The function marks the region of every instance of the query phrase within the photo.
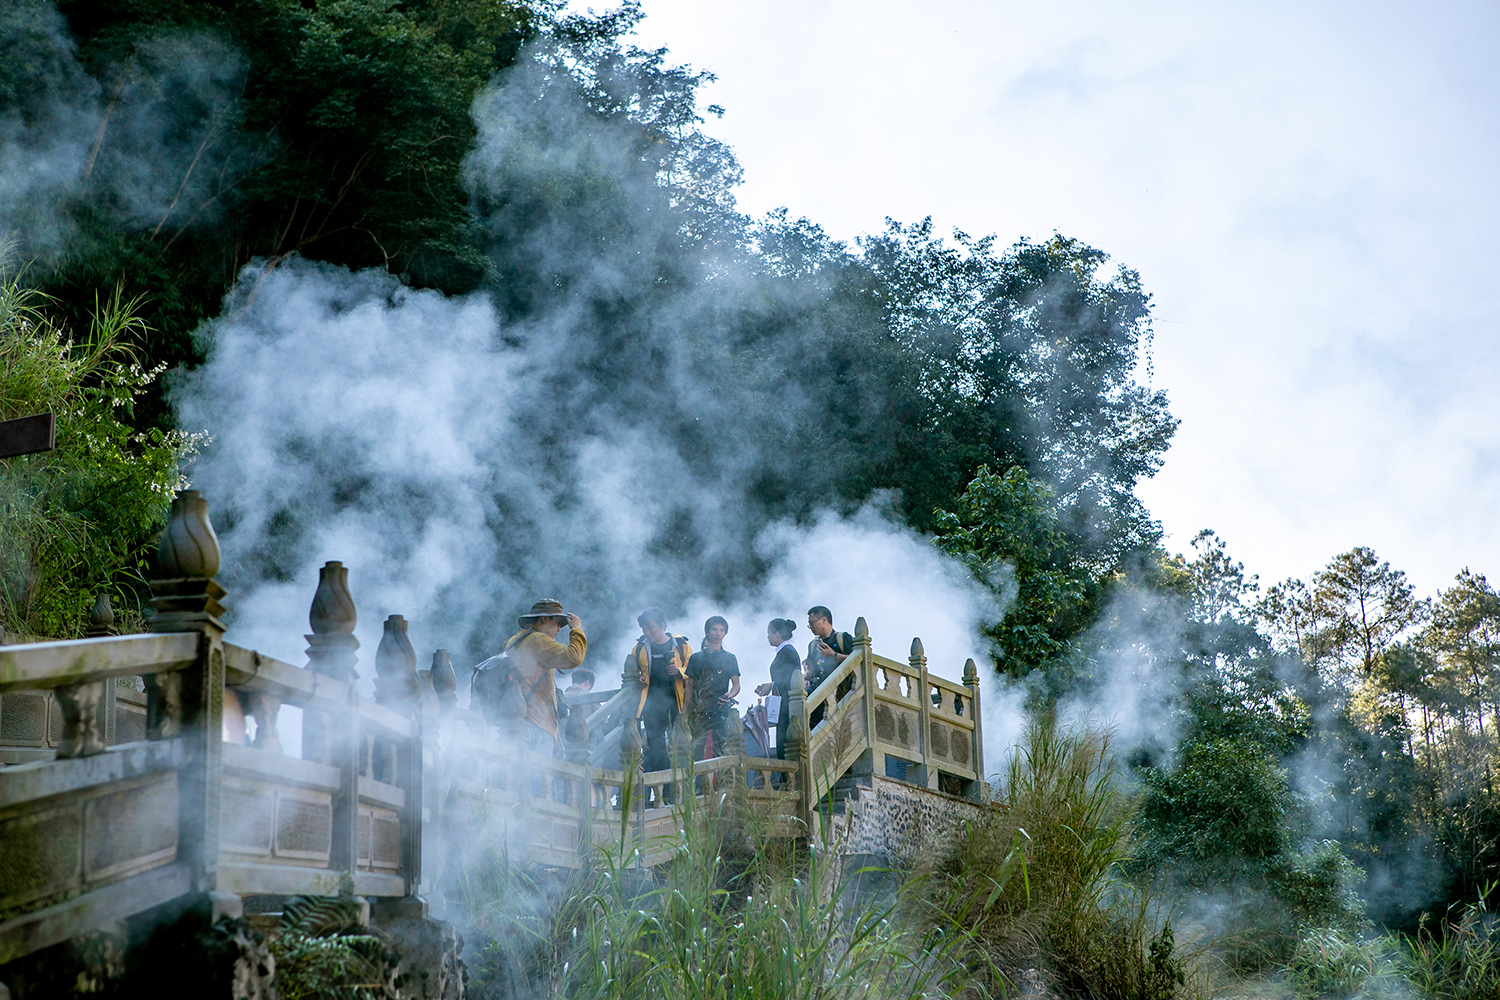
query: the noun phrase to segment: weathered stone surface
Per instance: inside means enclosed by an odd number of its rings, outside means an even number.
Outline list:
[[[856,796],[845,800],[843,814],[832,816],[831,831],[840,853],[877,859],[885,863],[929,857],[948,848],[964,819],[977,819],[983,806],[899,781],[876,775],[871,777],[869,787],[861,789]]]
[[[428,918],[402,918],[378,926],[400,956],[395,982],[403,1000],[465,1000],[467,976],[462,958],[463,939],[451,923]]]

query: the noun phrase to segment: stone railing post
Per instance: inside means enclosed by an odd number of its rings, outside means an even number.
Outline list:
[[[420,691],[415,667],[416,656],[408,635],[408,622],[400,615],[390,615],[384,623],[382,637],[376,652],[375,701],[408,719],[413,717]],[[371,750],[370,776],[376,780],[396,784],[397,748],[391,741],[377,740]]]
[[[792,685],[786,708],[789,713],[787,740],[784,757],[788,761],[799,765],[795,774],[799,799],[799,820],[808,825],[811,811],[816,804],[812,799],[812,783],[810,779],[810,763],[806,758],[808,734],[807,725],[805,680],[800,669],[792,672]]]
[[[622,725],[620,739],[620,768],[622,777],[620,806],[622,827],[621,834],[622,850],[625,845],[627,830],[632,826],[636,826],[638,838],[643,838],[645,791],[643,784],[643,746],[633,704],[628,706]],[[627,859],[622,855],[619,863],[624,864]],[[636,816],[636,823],[631,823],[632,813]]]
[[[735,825],[736,832],[741,833],[748,811],[748,763],[746,759],[742,719],[736,708],[731,706],[724,709],[726,720],[727,732],[722,755],[736,758],[736,763],[729,772],[731,785],[726,789],[721,787],[720,791],[728,794],[728,817]]]
[[[985,780],[983,757],[983,748],[979,676],[974,660],[970,657],[965,664],[962,680],[969,691],[971,719],[973,723],[973,739],[972,758],[977,779],[971,791],[970,797],[976,800],[982,799]]]
[[[457,680],[449,652],[443,648],[434,651],[430,674],[432,688],[437,697],[440,716],[444,718],[450,716],[457,706],[456,692]]]
[[[920,638],[913,638],[908,662],[915,677],[913,681],[917,695],[919,718],[919,741],[920,768],[917,783],[931,789],[936,789],[938,785],[936,769],[929,764],[928,752],[930,740],[932,704],[930,679],[927,668],[927,659]]]
[[[319,583],[309,611],[308,669],[347,685],[345,706],[338,712],[304,711],[303,736],[303,758],[336,766],[340,772],[340,788],[333,798],[332,835],[329,868],[355,874],[358,866],[358,783],[361,755],[356,684],[359,642],[352,633],[357,623],[357,610],[348,586],[348,569],[339,561],[329,561],[321,568]]]
[[[115,722],[116,716],[115,702],[116,682],[111,680],[102,684],[102,697],[95,706],[98,725],[102,732],[100,749],[94,749],[96,741],[91,737],[75,740],[74,745],[88,748],[91,753],[116,742]],[[115,617],[109,592],[105,590],[99,590],[91,611],[89,623],[83,631],[87,638],[100,638],[116,634]],[[66,706],[59,697],[59,705],[67,719],[70,711],[80,713],[80,718],[88,713],[95,700],[85,693],[84,698],[85,704],[74,706]],[[83,754],[64,754],[61,742],[58,756],[78,756]]]
[[[91,610],[90,622],[85,631],[86,637],[99,637],[116,634],[114,626],[116,619],[112,606],[109,591],[102,590],[97,593],[95,602]]]
[[[673,769],[674,799],[679,804],[683,803],[687,797],[694,794],[696,784],[693,773],[693,736],[686,714],[679,714],[668,731],[670,758],[670,765]]]
[[[189,489],[177,495],[158,545],[155,576],[151,582],[155,614],[148,627],[156,633],[197,632],[200,637],[198,662],[183,671],[148,676],[148,739],[183,739],[186,750],[184,765],[178,771],[179,805],[178,858],[188,865],[196,891],[207,893],[213,917],[240,914],[238,896],[217,891],[222,772],[222,722],[225,670],[221,600],[227,593],[214,579],[220,564],[220,551],[203,496]]]
[[[376,701],[411,721],[411,737],[402,744],[379,739],[372,754],[371,775],[374,779],[399,786],[405,791],[405,805],[400,812],[402,871],[406,884],[405,896],[415,897],[420,882],[422,818],[422,714],[420,710],[420,687],[416,669],[416,654],[409,637],[409,623],[402,615],[391,614],[384,623],[382,638],[376,653]]]
[[[855,775],[884,774],[883,757],[875,747],[875,733],[874,726],[876,681],[871,638],[866,621],[862,616],[856,620],[854,635],[855,654],[861,657],[859,684],[863,708],[863,722],[862,729],[858,736],[864,741],[865,751],[856,762],[852,770]]]

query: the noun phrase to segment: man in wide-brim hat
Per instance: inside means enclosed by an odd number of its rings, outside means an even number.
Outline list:
[[[560,602],[550,599],[541,599],[534,603],[529,612],[517,618],[520,630],[508,640],[504,647],[513,663],[526,703],[526,721],[533,730],[533,746],[555,749],[558,733],[558,719],[553,671],[571,670],[583,663],[587,650],[587,639],[577,615],[566,612]],[[570,629],[569,642],[565,645],[555,639],[562,627]]]

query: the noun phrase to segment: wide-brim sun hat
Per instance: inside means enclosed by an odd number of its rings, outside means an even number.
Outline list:
[[[563,608],[561,603],[552,599],[542,599],[535,602],[528,613],[518,618],[518,626],[524,628],[531,619],[552,617],[565,618],[569,615]]]

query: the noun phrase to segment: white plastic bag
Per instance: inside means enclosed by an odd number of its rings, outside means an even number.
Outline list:
[[[770,695],[765,698],[767,725],[773,727],[777,725],[779,721],[779,717],[782,700],[781,696],[774,695]]]

